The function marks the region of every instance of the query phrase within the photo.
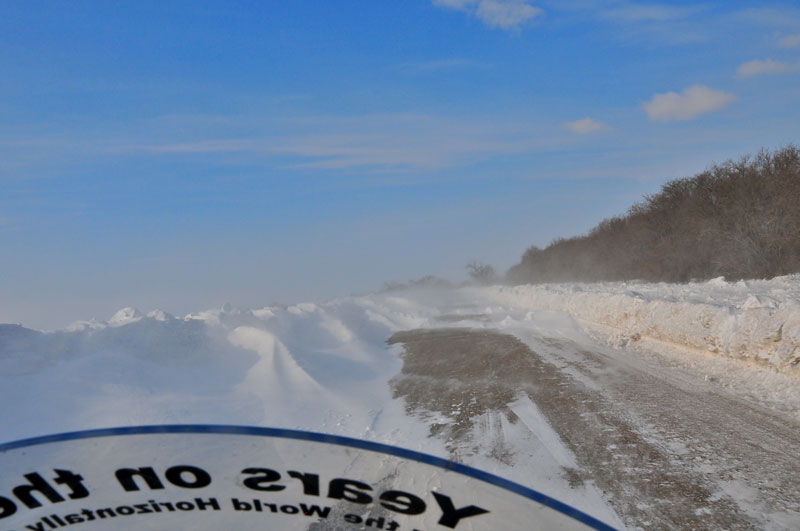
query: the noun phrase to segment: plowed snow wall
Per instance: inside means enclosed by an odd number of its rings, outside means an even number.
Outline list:
[[[579,320],[612,327],[625,339],[634,341],[646,337],[696,349],[701,349],[740,360],[767,365],[781,372],[800,377],[800,305],[796,299],[788,298],[780,302],[770,298],[767,304],[760,305],[764,299],[751,294],[740,304],[710,303],[652,298],[629,290],[624,293],[616,293],[591,289],[597,285],[561,285],[496,286],[489,289],[498,302],[526,308],[564,311]]]

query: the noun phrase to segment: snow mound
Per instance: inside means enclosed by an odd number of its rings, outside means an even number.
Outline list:
[[[154,320],[164,322],[174,320],[175,318],[174,316],[161,310],[155,310],[148,313],[147,317]]]
[[[115,313],[108,322],[109,326],[116,327],[136,322],[142,319],[143,317],[142,313],[137,309],[132,307],[126,307]]]

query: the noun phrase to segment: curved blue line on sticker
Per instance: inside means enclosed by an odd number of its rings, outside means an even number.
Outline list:
[[[310,441],[354,448],[386,454],[423,463],[461,474],[493,485],[512,492],[539,503],[581,522],[594,529],[604,531],[613,531],[614,528],[591,516],[567,504],[535,490],[478,469],[442,458],[390,445],[341,436],[287,429],[230,425],[154,425],[106,428],[70,432],[30,438],[0,444],[0,452],[44,444],[67,441],[116,436],[151,434],[216,434],[247,435]]]

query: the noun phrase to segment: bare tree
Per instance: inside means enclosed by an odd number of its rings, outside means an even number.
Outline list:
[[[487,285],[497,281],[497,276],[494,269],[491,265],[481,263],[474,260],[465,266],[471,279],[476,283],[482,285]]]

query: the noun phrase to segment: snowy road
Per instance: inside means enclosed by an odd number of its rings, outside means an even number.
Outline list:
[[[404,343],[404,372],[393,381],[395,393],[405,398],[410,411],[425,416],[432,411],[450,417],[453,422],[435,425],[432,433],[445,439],[453,457],[461,459],[477,445],[490,445],[497,460],[518,461],[509,448],[501,430],[495,432],[492,442],[472,440],[471,419],[485,417],[490,409],[514,423],[526,420],[518,408],[528,398],[542,414],[576,461],[562,463],[563,473],[574,488],[588,482],[598,488],[627,526],[634,528],[751,529],[800,527],[800,465],[800,428],[794,420],[727,393],[700,375],[664,365],[663,359],[630,359],[630,353],[601,347],[593,349],[564,338],[544,337],[527,329],[509,330],[525,340],[492,330],[469,328],[441,328],[396,333],[391,341]],[[559,460],[558,440],[547,442]]]

